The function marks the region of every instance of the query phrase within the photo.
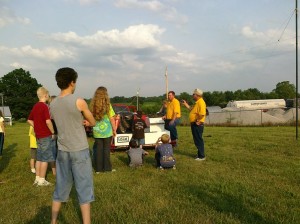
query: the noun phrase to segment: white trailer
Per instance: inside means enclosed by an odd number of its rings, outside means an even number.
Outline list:
[[[161,118],[149,118],[150,123],[150,127],[146,129],[145,130],[145,146],[148,147],[154,146],[157,140],[162,134],[166,134],[170,135],[170,132],[164,128],[164,120]],[[117,148],[125,148],[129,147],[129,143],[132,137],[132,133],[126,133],[122,134],[117,134],[114,138],[111,147],[112,151],[113,150]]]
[[[235,101],[230,101],[227,105],[227,107],[233,108],[248,109],[258,110],[261,109],[271,109],[280,108],[284,108],[286,107],[286,103],[284,99],[268,99],[264,100],[253,100]]]

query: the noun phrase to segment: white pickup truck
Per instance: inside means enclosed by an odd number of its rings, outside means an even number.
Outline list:
[[[129,148],[129,143],[132,137],[132,122],[136,115],[136,107],[131,105],[129,106],[125,104],[112,104],[113,108],[116,114],[116,123],[118,128],[117,130],[117,134],[114,138],[111,145],[111,152],[118,148]],[[162,134],[166,134],[170,135],[170,132],[164,128],[164,121],[161,117],[155,118],[150,118],[143,113],[142,118],[146,123],[149,127],[145,129],[145,147],[153,147],[158,139]]]
[[[157,140],[162,134],[166,134],[170,135],[169,131],[164,129],[164,120],[161,118],[149,118],[150,126],[149,128],[145,129],[145,147],[153,147],[155,144]],[[132,133],[125,133],[121,134],[118,134],[115,136],[111,145],[111,149],[112,151],[116,149],[117,148],[128,148],[129,146],[129,141],[130,141],[132,137]]]

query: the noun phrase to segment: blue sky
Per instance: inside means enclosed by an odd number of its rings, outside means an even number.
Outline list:
[[[0,0],[0,77],[17,68],[25,69],[54,95],[59,93],[54,76],[59,67],[72,67],[79,73],[76,94],[89,99],[98,86],[107,86],[110,96],[134,96],[140,87],[140,96],[157,96],[165,93],[165,68],[168,67],[169,90],[173,90],[177,93],[190,92],[197,87],[206,91],[220,91],[256,88],[263,92],[271,92],[279,81],[289,81],[295,85],[295,27],[295,0],[124,0]]]

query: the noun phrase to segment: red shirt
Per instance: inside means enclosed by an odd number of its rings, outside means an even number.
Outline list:
[[[34,123],[34,129],[36,137],[37,138],[44,138],[52,135],[52,134],[48,127],[46,123],[46,120],[50,120],[51,119],[50,116],[49,108],[47,104],[43,102],[39,102],[35,104],[30,113],[28,120],[32,120]]]

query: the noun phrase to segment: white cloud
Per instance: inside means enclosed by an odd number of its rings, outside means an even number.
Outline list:
[[[74,32],[62,33],[58,33],[50,35],[52,39],[57,41],[72,44],[76,44],[87,47],[96,48],[116,48],[135,48],[139,49],[144,48],[155,47],[160,44],[156,37],[160,36],[164,31],[164,30],[155,25],[142,25],[131,26],[126,29],[122,31],[115,29],[106,32],[102,31],[99,31],[94,34],[90,36],[79,36]],[[45,34],[44,37],[48,37]]]
[[[252,42],[263,44],[280,42],[281,44],[288,45],[294,45],[295,41],[295,32],[288,29],[284,30],[284,33],[282,30],[276,29],[269,29],[265,31],[264,32],[260,31],[253,30],[253,28],[249,26],[243,26],[241,30],[241,34],[248,39],[254,41]]]
[[[31,69],[30,66],[16,62],[12,63],[11,62],[10,67],[12,67],[14,69],[22,68],[26,70],[30,70]]]
[[[49,61],[55,61],[59,60],[63,58],[74,58],[75,56],[73,53],[67,50],[62,50],[56,49],[52,47],[49,47],[41,49],[34,48],[29,45],[28,45],[18,48],[10,48],[2,46],[0,46],[0,52],[1,52],[12,55],[20,57],[27,57],[38,58],[43,59]]]
[[[187,23],[188,19],[188,17],[184,15],[177,12],[176,8],[173,7],[169,5],[164,4],[160,1],[154,0],[138,1],[140,0],[116,0],[114,4],[115,4],[116,7],[125,8],[135,8],[148,10],[159,14],[166,20],[170,22],[173,22],[179,24],[183,24]]]
[[[100,0],[79,0],[80,4],[83,5],[90,5],[96,3],[100,2],[98,1]]]
[[[25,25],[26,25],[30,24],[30,20],[29,18],[19,17],[15,16],[13,12],[9,8],[5,7],[0,7],[0,28],[6,26],[11,25],[9,24],[19,23]]]
[[[116,0],[115,2],[115,6],[122,8],[140,8],[147,9],[153,11],[157,11],[155,12],[161,11],[164,7],[164,5],[159,1],[154,0],[150,1],[146,1],[130,0]]]
[[[95,4],[100,2],[100,0],[63,0],[66,2],[76,3],[79,2],[79,4],[84,6],[89,5]]]
[[[168,63],[176,64],[181,66],[186,67],[193,68],[197,66],[197,65],[196,61],[198,60],[197,56],[193,54],[185,52],[173,52],[173,55],[167,56],[163,56],[162,59]]]
[[[129,55],[123,55],[122,61],[128,66],[129,66],[134,69],[137,70],[142,70],[144,66],[144,65],[137,60],[137,56]]]

